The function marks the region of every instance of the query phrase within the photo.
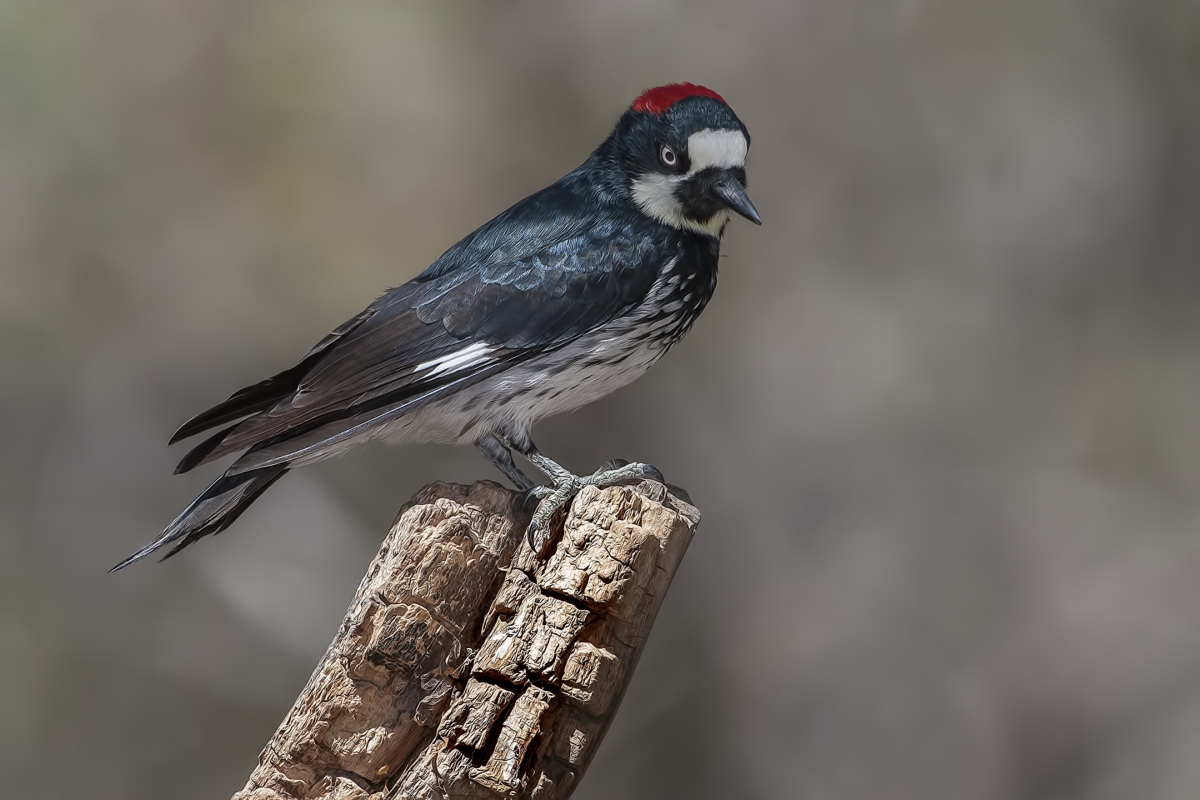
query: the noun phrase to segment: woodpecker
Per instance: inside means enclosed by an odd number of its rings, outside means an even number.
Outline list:
[[[181,473],[228,455],[240,454],[230,467],[152,541],[112,569],[120,569],[170,545],[166,558],[205,536],[223,531],[258,497],[291,468],[324,459],[366,440],[472,444],[518,488],[542,499],[530,529],[542,524],[583,485],[603,486],[659,472],[637,462],[578,477],[537,451],[530,429],[540,419],[591,403],[639,377],[687,332],[715,290],[721,238],[732,212],[762,224],[746,192],[745,162],[750,141],[747,129],[719,94],[698,84],[676,83],[647,90],[623,113],[610,134],[583,164],[552,185],[525,198],[454,245],[416,278],[390,291],[318,342],[295,366],[240,391],[180,426],[169,443],[220,427],[186,454],[175,471]],[[537,486],[513,463],[514,450],[545,474],[551,486]]]

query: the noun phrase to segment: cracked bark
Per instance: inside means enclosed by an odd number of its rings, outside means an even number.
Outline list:
[[[681,491],[646,480],[638,485],[582,490],[537,554],[523,536],[530,514],[521,495],[486,481],[467,487],[435,483],[424,488],[401,511],[359,587],[335,639],[261,756],[239,800],[438,800],[442,798],[568,798],[580,781],[619,705],[663,599],[700,518]]]

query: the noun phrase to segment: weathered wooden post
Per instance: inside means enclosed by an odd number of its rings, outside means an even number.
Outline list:
[[[486,481],[467,487],[435,483],[423,489],[403,508],[358,589],[338,633],[295,704],[261,754],[259,764],[235,800],[439,800],[443,798],[567,798],[578,785],[620,703],[664,597],[698,523],[700,515],[681,492],[650,480],[636,485],[582,490],[536,554],[524,536],[530,515],[522,495]]]

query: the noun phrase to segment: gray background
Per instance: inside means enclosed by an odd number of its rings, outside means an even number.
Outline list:
[[[288,476],[227,533],[173,560],[107,576],[105,569],[155,534],[214,474],[170,475],[182,451],[164,444],[177,424],[243,385],[289,365],[319,337],[491,216],[581,162],[640,89],[671,80],[704,82],[724,94],[752,131],[751,192],[766,223],[730,225],[717,296],[688,339],[643,380],[607,400],[538,428],[541,448],[581,472],[613,456],[650,461],[691,492],[705,516],[618,720],[577,798],[1194,798],[1200,795],[1200,322],[1200,4],[1178,0],[805,0],[801,2],[269,2],[265,0],[2,0],[0,21],[0,794],[15,798],[216,798],[240,788],[260,749],[312,668],[396,508],[425,482],[499,477],[470,449],[374,447]]]

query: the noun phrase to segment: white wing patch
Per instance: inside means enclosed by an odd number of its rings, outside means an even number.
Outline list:
[[[473,366],[488,360],[489,356],[496,348],[482,342],[477,342],[459,350],[417,365],[413,371],[431,370],[426,377],[457,371]]]

